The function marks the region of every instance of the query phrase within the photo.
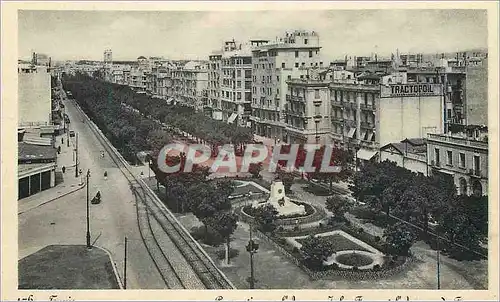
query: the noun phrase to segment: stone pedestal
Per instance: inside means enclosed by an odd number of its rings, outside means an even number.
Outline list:
[[[288,216],[295,215],[299,214],[304,215],[306,214],[305,207],[302,205],[298,205],[291,202],[289,198],[285,196],[285,189],[283,183],[280,181],[276,181],[271,184],[270,196],[267,202],[262,203],[258,204],[254,204],[254,207],[259,206],[263,206],[267,204],[271,204],[278,212],[278,216]]]

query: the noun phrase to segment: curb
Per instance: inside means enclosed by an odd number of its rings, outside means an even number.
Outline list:
[[[17,213],[20,215],[32,210],[39,207],[63,197],[73,193],[84,188],[87,185],[85,184],[81,185],[79,185],[79,187],[63,194],[56,197],[43,202],[35,206],[23,211]]]
[[[122,290],[124,289],[123,286],[122,281],[118,273],[118,271],[116,267],[116,265],[110,252],[106,249],[102,247],[95,245],[93,245],[91,246],[99,249],[105,252],[108,256],[111,262],[115,276],[115,277],[120,288],[118,289]]]

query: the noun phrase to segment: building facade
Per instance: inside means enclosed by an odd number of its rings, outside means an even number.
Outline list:
[[[210,116],[216,120],[222,120],[222,107],[220,98],[221,94],[221,83],[222,61],[222,51],[214,51],[209,57],[208,73],[207,96],[206,103],[204,107],[206,114]]]
[[[488,151],[487,128],[481,127],[467,126],[467,131],[459,134],[430,134],[426,137],[428,142],[427,147],[429,174],[439,174],[452,178],[460,195],[474,195],[481,196],[488,195]]]
[[[28,64],[18,65],[18,126],[25,128],[44,126],[52,125],[51,78],[50,72],[49,72],[46,66],[36,66]]]
[[[252,128],[256,134],[277,140],[281,140],[285,139],[286,118],[285,110],[287,89],[287,81],[296,78],[305,77],[307,74],[307,68],[314,67],[323,67],[323,62],[319,53],[320,49],[319,36],[316,32],[299,31],[295,31],[291,33],[287,33],[273,44],[267,44],[257,47],[252,50],[252,62],[253,66],[252,71],[252,115],[250,118],[252,122]]]
[[[208,73],[207,64],[204,62],[199,62],[191,61],[182,66],[178,66],[172,73],[173,87],[173,96],[176,102],[193,108],[198,111],[203,111],[203,104],[206,103],[208,82]]]

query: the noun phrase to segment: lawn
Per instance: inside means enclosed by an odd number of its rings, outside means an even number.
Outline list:
[[[22,259],[18,263],[19,273],[18,277],[19,281],[19,289],[120,289],[114,273],[110,259],[106,253],[100,249],[96,248],[89,250],[83,245],[52,245],[46,247],[39,251]]]
[[[333,235],[326,236],[322,236],[322,237],[327,239],[333,243],[333,252],[343,251],[348,250],[352,250],[369,251],[364,248],[353,242],[347,238],[341,235],[337,234],[333,234]],[[297,239],[296,241],[301,244],[306,239]]]

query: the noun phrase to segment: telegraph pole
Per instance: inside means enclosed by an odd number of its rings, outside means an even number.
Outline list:
[[[70,126],[68,123],[67,136],[67,147],[71,146],[70,145],[70,141],[69,143],[70,139],[69,133],[70,131]]]
[[[125,248],[124,255],[124,289],[128,288],[127,287],[127,238],[125,235],[125,243],[124,250]]]
[[[86,235],[86,244],[88,249],[92,249],[90,240],[91,238],[90,232],[89,217],[89,186],[90,170],[88,170],[86,176],[86,186],[87,196],[86,200],[87,202],[86,211],[87,209],[86,216],[87,228]]]
[[[78,133],[76,133],[76,145],[75,149],[76,153],[75,166],[75,177],[78,177],[79,173],[77,172],[79,172],[78,167]]]
[[[440,235],[438,230],[437,235],[437,287],[438,291],[440,288],[440,247],[439,242],[440,244],[440,239],[439,237]]]

